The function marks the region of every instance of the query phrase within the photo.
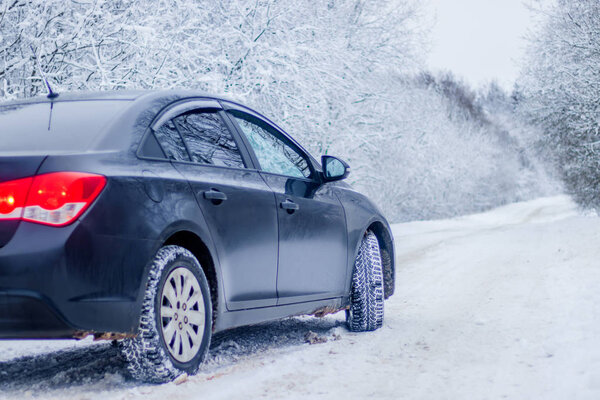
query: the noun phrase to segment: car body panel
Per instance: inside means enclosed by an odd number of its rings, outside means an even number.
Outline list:
[[[216,256],[221,269],[227,308],[233,310],[268,306],[277,304],[276,280],[277,276],[278,230],[277,214],[274,195],[257,171],[182,163],[174,163],[175,167],[188,179],[207,224],[212,227],[211,234],[213,241],[216,245]],[[204,198],[204,193],[212,190],[226,194],[227,199],[220,202]]]
[[[354,260],[356,259],[362,238],[367,230],[375,230],[381,249],[387,253],[388,260],[384,260],[384,269],[388,268],[388,279],[393,280],[387,283],[386,298],[392,295],[395,284],[395,271],[394,258],[395,254],[394,243],[391,228],[389,224],[377,206],[372,203],[368,198],[355,190],[350,186],[342,182],[336,182],[336,192],[344,208],[346,217],[348,234],[348,278],[346,284],[346,291],[349,292],[351,285],[351,278],[354,266]]]
[[[319,172],[314,158],[286,133],[264,116],[248,108],[236,103],[221,101],[226,110],[239,110],[261,121],[276,131],[301,153],[305,155],[313,170],[313,179],[304,179],[264,172],[260,173],[275,194],[279,224],[279,249],[277,281],[278,305],[282,305],[343,296],[346,280],[347,249],[348,245],[344,211],[339,200],[332,190],[332,185],[319,179]],[[249,152],[254,164],[259,166],[259,162],[248,140],[233,117],[229,117]],[[282,203],[292,201],[300,208],[296,211],[291,212],[282,208]]]
[[[261,173],[276,195],[279,224],[279,263],[277,279],[278,304],[287,304],[343,296],[345,287],[347,256],[347,235],[344,211],[339,200],[328,185],[304,179],[299,179],[267,173]],[[281,207],[284,201],[292,201],[300,208],[291,213]]]

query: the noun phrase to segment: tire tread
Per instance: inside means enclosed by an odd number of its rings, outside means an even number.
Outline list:
[[[351,300],[350,309],[347,315],[347,324],[349,329],[354,332],[371,331],[378,329],[383,326],[384,308],[384,299],[383,272],[381,254],[377,238],[373,232],[367,231],[364,236],[360,245],[356,261],[352,279]]]

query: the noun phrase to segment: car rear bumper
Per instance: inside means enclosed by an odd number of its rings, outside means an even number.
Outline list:
[[[47,299],[43,299],[39,294],[33,292],[23,291],[6,291],[0,293],[0,338],[5,339],[30,338],[44,337],[53,338],[68,338],[74,336],[73,328],[67,324],[59,314],[57,310],[52,307]]]
[[[130,334],[135,332],[138,325],[140,299],[139,290],[145,266],[142,260],[148,260],[154,250],[154,241],[129,239],[115,236],[94,234],[80,221],[66,227],[57,228],[22,222],[10,241],[0,249],[0,338],[50,338],[81,337],[82,332]]]

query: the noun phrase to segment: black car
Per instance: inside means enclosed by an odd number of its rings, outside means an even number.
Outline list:
[[[349,166],[333,156],[323,156],[320,163],[272,121],[241,104],[206,94],[180,91],[65,94],[0,104],[0,338],[82,338],[92,334],[98,339],[118,340],[133,377],[152,382],[167,382],[182,373],[194,373],[206,355],[212,333],[239,326],[301,314],[323,315],[346,309],[348,328],[354,331],[375,330],[383,324],[383,300],[393,294],[395,276],[393,239],[387,220],[369,200],[341,181],[349,174]]]

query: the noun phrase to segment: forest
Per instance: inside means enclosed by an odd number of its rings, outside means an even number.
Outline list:
[[[344,158],[353,168],[348,182],[374,200],[393,222],[443,218],[486,210],[500,205],[567,191],[582,207],[600,209],[600,133],[598,129],[600,101],[600,4],[596,0],[566,1],[539,5],[537,22],[532,27],[521,75],[510,91],[493,82],[475,89],[450,73],[430,73],[423,62],[428,46],[428,33],[419,0],[330,0],[285,2],[276,0],[79,0],[1,0],[0,5],[0,100],[4,101],[46,94],[44,75],[55,92],[108,90],[185,88],[220,94],[257,108],[298,140],[316,157],[326,153]]]

